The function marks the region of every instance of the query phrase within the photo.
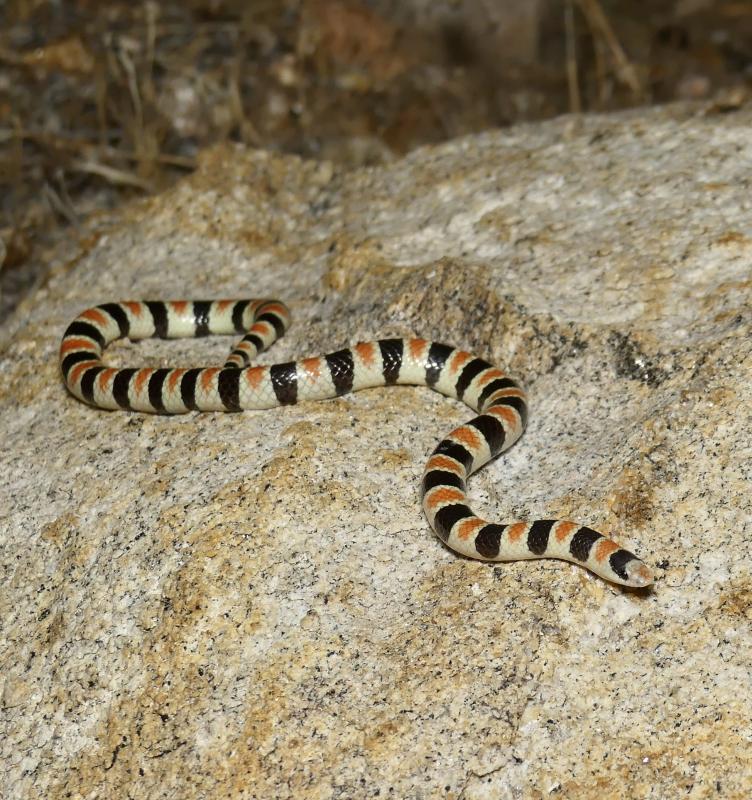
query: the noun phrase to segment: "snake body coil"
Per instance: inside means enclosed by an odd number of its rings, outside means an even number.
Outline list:
[[[423,476],[421,491],[425,514],[438,537],[455,551],[471,558],[494,561],[557,557],[581,565],[611,582],[643,588],[652,582],[651,570],[637,557],[593,529],[567,520],[516,521],[504,524],[489,523],[477,516],[468,505],[466,478],[520,438],[528,417],[524,390],[499,369],[484,360],[450,346],[421,339],[389,339],[360,343],[327,355],[269,366],[250,366],[252,359],[283,334],[291,321],[287,307],[277,300],[237,300],[106,303],[83,312],[65,331],[60,350],[61,369],[67,387],[78,399],[102,408],[161,413],[263,409],[300,402],[330,398],[367,388],[398,384],[425,385],[449,397],[461,400],[480,415],[446,435],[429,458]],[[102,350],[115,339],[176,338],[244,333],[222,368],[110,368],[101,362]]]

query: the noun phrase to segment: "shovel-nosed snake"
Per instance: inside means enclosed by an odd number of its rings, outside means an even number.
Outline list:
[[[466,404],[479,415],[450,432],[437,446],[425,466],[421,488],[423,508],[431,526],[440,539],[459,554],[491,562],[553,557],[578,564],[614,583],[635,587],[649,586],[653,579],[651,570],[633,554],[588,526],[567,520],[550,519],[490,524],[470,510],[465,483],[471,474],[514,443],[522,435],[528,415],[524,390],[501,370],[481,358],[448,345],[417,338],[395,338],[360,343],[330,354],[268,366],[250,366],[253,359],[284,333],[290,322],[289,311],[280,300],[233,300],[106,303],[84,311],[65,331],[59,359],[66,386],[77,398],[100,408],[171,414],[192,411],[242,411],[331,398],[362,389],[399,384],[426,386]],[[104,347],[118,338],[142,339],[150,337],[175,338],[244,333],[223,367],[189,368],[108,368],[101,360]]]

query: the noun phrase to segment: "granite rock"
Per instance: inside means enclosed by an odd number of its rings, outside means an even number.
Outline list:
[[[752,435],[752,276],[751,111],[719,116],[673,108],[600,117],[570,118],[475,136],[420,150],[391,165],[355,171],[227,146],[204,153],[199,171],[162,196],[136,203],[98,227],[6,326],[1,372],[0,570],[1,796],[11,798],[544,798],[748,798],[752,793]],[[295,325],[262,362],[327,352],[363,338],[415,334],[459,344],[507,367],[530,389],[532,421],[521,442],[470,480],[471,495],[489,518],[569,516],[609,531],[658,569],[651,592],[625,592],[569,564],[548,561],[490,565],[458,558],[435,539],[420,511],[416,488],[426,455],[469,410],[423,388],[396,387],[266,412],[165,417],[97,411],[65,394],[55,356],[64,327],[84,307],[113,299],[278,296],[291,305]],[[107,351],[111,364],[219,363],[231,342],[118,342]]]

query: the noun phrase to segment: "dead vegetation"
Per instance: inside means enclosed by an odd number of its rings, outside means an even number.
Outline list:
[[[74,235],[82,220],[96,210],[110,209],[135,194],[158,191],[192,168],[197,151],[214,142],[230,139],[249,145],[360,164],[390,159],[418,145],[476,131],[570,111],[605,110],[683,98],[708,100],[721,90],[729,108],[742,101],[752,77],[752,2],[697,0],[478,0],[460,3],[383,0],[200,0],[130,3],[119,0],[6,0],[0,13],[0,322],[44,269],[56,241]]]

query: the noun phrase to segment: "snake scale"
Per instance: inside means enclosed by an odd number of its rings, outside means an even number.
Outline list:
[[[527,419],[526,394],[517,383],[489,362],[452,346],[417,338],[398,338],[360,343],[327,355],[267,366],[251,366],[252,360],[285,332],[291,320],[287,307],[275,299],[107,303],[84,311],[65,331],[60,350],[60,365],[67,388],[80,400],[100,408],[171,414],[192,411],[242,411],[330,398],[367,388],[398,384],[423,385],[466,404],[479,415],[450,432],[437,446],[425,466],[421,488],[423,509],[436,535],[455,552],[476,559],[496,561],[557,557],[583,566],[600,576],[621,586],[644,587],[653,581],[651,570],[637,557],[592,528],[567,520],[516,521],[504,524],[488,523],[470,509],[465,485],[469,475],[510,446],[522,435]],[[155,336],[165,338],[199,337],[212,334],[244,334],[222,368],[111,368],[101,361],[103,349],[117,338],[143,339]]]

